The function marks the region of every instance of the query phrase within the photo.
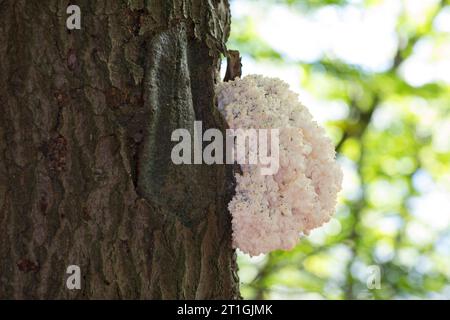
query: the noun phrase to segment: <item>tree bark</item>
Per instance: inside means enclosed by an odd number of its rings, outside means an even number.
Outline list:
[[[186,165],[174,166],[170,160],[172,131],[177,128],[187,128],[192,131],[194,120],[202,120],[204,129],[212,126],[224,130],[225,124],[215,107],[214,85],[229,31],[230,17],[228,0],[117,0],[44,1],[2,0],[0,6],[0,299],[230,299],[239,297],[235,253],[231,247],[231,228],[227,204],[233,194],[232,168],[228,166]],[[68,31],[66,27],[66,9],[69,4],[79,5],[82,13],[81,30]],[[66,286],[68,265],[79,265],[82,275],[81,290],[69,290]]]

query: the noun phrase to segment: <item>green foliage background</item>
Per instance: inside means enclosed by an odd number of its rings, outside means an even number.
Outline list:
[[[441,132],[450,126],[450,83],[435,81],[416,86],[409,84],[399,72],[401,67],[414,53],[419,42],[425,38],[435,46],[448,45],[450,34],[435,30],[434,22],[439,13],[450,6],[448,1],[437,1],[424,14],[424,19],[419,23],[403,11],[398,17],[396,34],[399,45],[389,68],[382,71],[372,71],[325,54],[317,61],[297,61],[287,58],[264,42],[256,27],[257,22],[251,14],[233,18],[229,49],[237,49],[250,60],[279,67],[300,68],[302,74],[301,87],[316,97],[330,102],[329,108],[333,108],[333,102],[345,103],[349,110],[345,118],[326,122],[326,128],[336,144],[339,161],[351,169],[345,172],[352,183],[354,192],[342,192],[337,210],[336,221],[300,241],[298,246],[291,252],[278,251],[254,259],[239,253],[241,291],[244,298],[275,298],[375,299],[450,298],[450,226],[422,217],[412,213],[419,200],[433,190],[450,197],[450,149],[435,147]],[[270,10],[275,5],[287,6],[292,12],[307,15],[325,6],[356,6],[367,8],[378,5],[381,1],[310,0],[306,1],[294,0],[274,1],[256,1],[265,10]],[[370,266],[378,266],[381,273],[379,290],[367,284],[374,274]],[[430,217],[450,216],[450,208],[430,206]],[[296,41],[294,29],[291,41]],[[404,5],[408,0],[399,1]]]

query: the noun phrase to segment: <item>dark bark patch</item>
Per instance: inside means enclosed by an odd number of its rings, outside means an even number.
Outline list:
[[[41,213],[45,215],[48,207],[48,203],[47,196],[46,194],[42,194],[39,201],[39,206]]]
[[[82,219],[85,221],[90,221],[92,219],[88,209],[85,207],[84,209],[83,207],[82,214]]]
[[[60,134],[49,141],[46,147],[42,148],[47,151],[47,158],[49,162],[49,167],[51,171],[61,172],[65,170],[66,163],[67,145],[67,141],[65,137]]]
[[[65,92],[61,91],[57,91],[56,93],[55,91],[54,97],[58,105],[58,106],[62,106],[67,105],[68,101],[69,101],[69,97]]]
[[[132,35],[137,36],[139,35],[143,21],[145,15],[148,15],[148,10],[146,9],[133,10],[129,9],[128,11],[127,9],[128,26],[128,30]]]
[[[226,74],[224,78],[224,82],[231,81],[235,79],[236,77],[240,78],[242,74],[242,66],[241,59],[239,51],[235,50],[228,50],[227,57],[227,67]]]
[[[131,159],[132,157],[131,167],[132,181],[135,188],[136,189],[138,185],[137,176],[138,178],[139,168],[139,152],[141,148],[141,145],[144,138],[144,134],[143,130],[140,130],[137,132],[128,140],[129,144],[128,143],[131,153]]]
[[[17,266],[20,271],[23,272],[27,273],[31,272],[35,273],[39,271],[40,268],[38,263],[35,263],[27,259],[22,259],[17,262]]]
[[[68,53],[67,54],[67,65],[70,71],[74,71],[77,67],[78,65],[78,61],[76,53],[74,49],[69,49]]]
[[[106,100],[108,107],[114,110],[117,109],[123,105],[127,104],[129,102],[129,98],[128,93],[124,92],[123,92],[117,88],[113,87],[107,92],[106,93]]]

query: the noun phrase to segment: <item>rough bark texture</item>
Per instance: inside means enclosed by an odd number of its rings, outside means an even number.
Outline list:
[[[227,67],[225,76],[223,81],[226,82],[235,80],[237,76],[237,78],[241,78],[242,74],[242,66],[240,52],[236,50],[228,50],[227,55]]]
[[[204,128],[225,126],[214,106],[214,89],[220,53],[224,53],[229,30],[229,6],[227,0],[122,0],[46,1],[2,0],[0,7],[0,298],[32,299],[77,298],[177,299],[190,298],[237,298],[239,294],[234,252],[231,247],[230,219],[226,206],[232,195],[231,168],[224,166],[189,165],[175,166],[170,160],[172,129],[185,127],[192,130],[194,119],[203,121]],[[82,11],[82,30],[67,31],[66,26],[68,4],[78,4]],[[66,267],[79,264],[82,272],[82,290],[66,289]]]

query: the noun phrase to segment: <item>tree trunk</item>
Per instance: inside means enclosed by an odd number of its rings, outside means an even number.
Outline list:
[[[194,120],[202,120],[204,129],[212,127],[224,129],[224,123],[215,107],[214,89],[220,60],[229,31],[230,16],[228,0],[95,0],[81,0],[75,2],[81,9],[81,30],[68,31],[66,25],[68,1],[48,0],[43,1],[5,0],[0,3],[0,298],[29,299],[192,299],[239,298],[234,252],[231,247],[231,225],[226,206],[232,195],[232,170],[229,166],[173,165],[171,159],[171,132],[178,127],[192,130]],[[78,265],[81,270],[81,290],[69,290],[66,285],[68,265]]]

